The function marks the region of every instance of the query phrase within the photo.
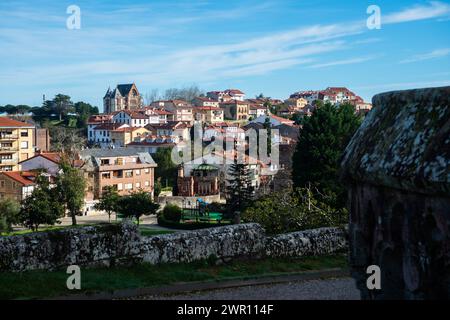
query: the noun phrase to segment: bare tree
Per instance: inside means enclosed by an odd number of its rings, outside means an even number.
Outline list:
[[[158,100],[160,100],[161,96],[160,97],[159,90],[156,88],[152,88],[151,91],[146,94],[145,95],[145,104],[148,105],[149,105],[154,102]]]
[[[184,100],[188,102],[193,102],[194,98],[205,94],[204,93],[197,85],[192,85],[187,87],[181,88],[170,88],[166,90],[164,95],[164,99],[168,100],[179,99]]]
[[[81,131],[77,129],[72,129],[61,127],[51,127],[52,147],[53,151],[61,152],[67,155],[71,161],[74,159],[76,154],[86,145],[86,138],[83,136]]]

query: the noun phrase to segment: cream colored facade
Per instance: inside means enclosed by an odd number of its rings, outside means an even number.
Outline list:
[[[309,101],[304,98],[291,98],[285,101],[285,103],[289,106],[294,108],[296,110],[294,111],[299,111],[303,109],[308,103],[308,102]]]
[[[194,107],[195,120],[203,122],[210,124],[213,124],[219,122],[223,122],[224,120],[224,110],[220,108],[216,107],[196,107],[195,109]]]
[[[14,120],[8,118],[0,117],[0,171],[19,171],[20,169],[18,163],[32,157],[35,153],[33,144],[34,142],[34,131],[35,127],[27,123]]]
[[[124,147],[128,144],[132,142],[136,142],[136,139],[140,140],[146,136],[152,134],[149,130],[143,127],[127,127],[111,131],[111,142],[114,146],[119,147]]]

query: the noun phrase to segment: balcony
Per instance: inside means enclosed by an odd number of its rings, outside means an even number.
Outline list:
[[[19,150],[19,148],[17,147],[8,147],[0,146],[0,152],[18,152]]]
[[[19,159],[14,158],[12,159],[0,159],[0,166],[3,165],[12,165],[17,164],[18,160]]]
[[[0,132],[0,140],[17,140],[19,138],[18,135],[12,134],[1,134]]]

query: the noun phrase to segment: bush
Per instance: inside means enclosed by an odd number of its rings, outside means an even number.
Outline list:
[[[9,199],[3,199],[5,200],[0,200],[0,232],[8,232],[12,231],[12,225],[18,223],[18,216],[20,209],[20,204],[17,202],[13,200]]]
[[[335,210],[327,205],[324,199],[328,200],[334,195],[329,195],[313,194],[310,189],[303,188],[293,191],[284,191],[268,195],[259,199],[243,212],[242,219],[245,222],[255,222],[261,224],[265,229],[268,234],[277,234],[324,227],[339,226],[347,222],[348,216],[346,209]]]
[[[162,226],[162,227],[178,229],[185,230],[191,230],[204,229],[227,225],[228,224],[213,224],[205,222],[199,222],[185,223],[170,221],[166,219],[165,219],[163,215],[159,215],[157,219],[158,225]]]
[[[163,216],[165,219],[166,220],[174,222],[180,222],[182,215],[182,210],[179,206],[172,204],[168,204],[164,207],[163,212]]]

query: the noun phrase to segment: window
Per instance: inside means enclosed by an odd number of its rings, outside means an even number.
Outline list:
[[[136,172],[135,172],[137,176],[141,175],[141,170],[136,170]]]
[[[124,170],[125,177],[128,178],[133,177],[133,171],[131,170],[126,170],[125,172]]]
[[[110,172],[103,172],[102,175],[102,179],[110,179],[111,177],[111,176]]]
[[[128,190],[132,190],[133,188],[133,187],[132,183],[127,183],[129,184],[125,184],[125,189]]]
[[[21,149],[28,149],[28,141],[22,141],[20,145],[21,147]]]
[[[21,131],[21,137],[28,137],[28,130],[24,131]]]
[[[101,159],[101,165],[109,165],[109,159]]]
[[[135,184],[136,188],[140,188],[141,186],[141,184],[139,182]]]
[[[117,186],[117,190],[123,190],[123,184],[121,183],[120,182]]]
[[[147,168],[144,170],[145,174],[149,174],[150,173],[150,169]]]
[[[149,181],[145,181],[145,185],[147,188],[150,184],[150,182]]]
[[[0,186],[3,188],[5,185],[5,181],[3,180],[0,181]]]

